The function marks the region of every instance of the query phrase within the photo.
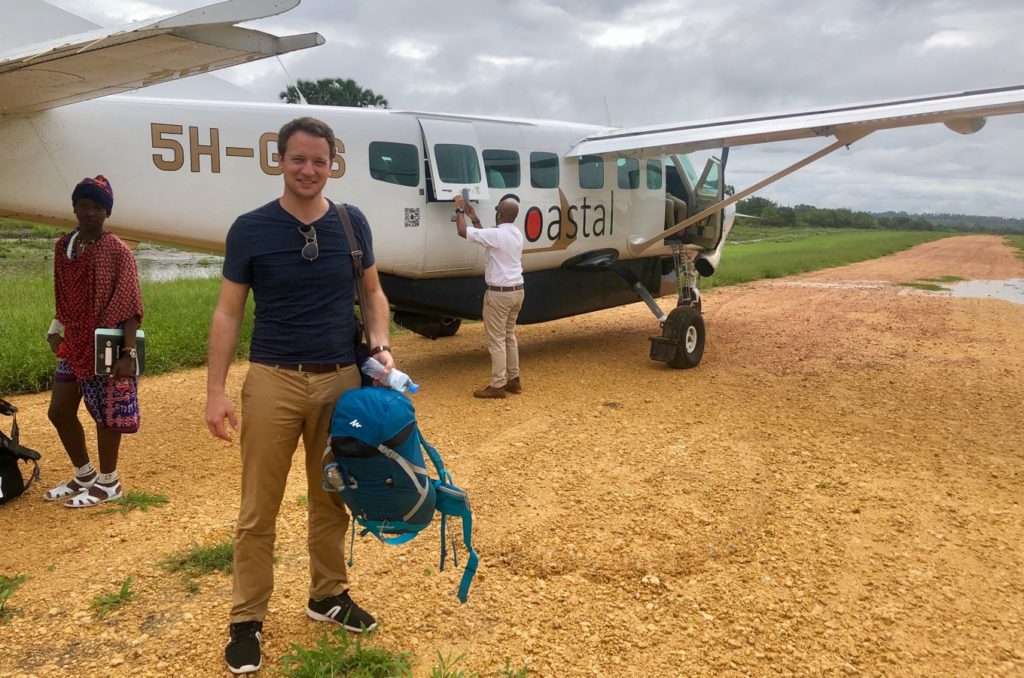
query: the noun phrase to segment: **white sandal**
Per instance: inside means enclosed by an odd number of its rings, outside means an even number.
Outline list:
[[[43,498],[46,501],[56,501],[80,494],[89,490],[96,481],[96,474],[89,480],[84,481],[77,477],[70,479],[51,489],[44,493]],[[78,484],[78,489],[71,487],[71,483]]]
[[[94,495],[88,490],[76,495],[67,501],[64,506],[70,508],[85,508],[99,505],[100,504],[117,500],[122,498],[122,493],[120,481],[115,481],[113,485],[106,485],[95,481],[90,490],[99,490],[106,496],[98,497]]]

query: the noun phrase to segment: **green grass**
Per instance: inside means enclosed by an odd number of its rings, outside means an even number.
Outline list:
[[[714,276],[700,280],[700,289],[707,291],[713,288],[768,278],[778,278],[852,263],[888,255],[933,240],[948,236],[949,234],[926,232],[832,230],[826,235],[806,235],[806,229],[771,229],[784,231],[778,234],[779,240],[735,244],[724,249],[720,269]],[[797,239],[785,239],[790,236]]]
[[[503,670],[499,672],[499,676],[503,676],[505,678],[527,678],[530,672],[528,668],[525,664],[518,670],[512,669],[510,658],[506,657],[505,660],[505,666]]]
[[[457,669],[458,664],[466,657],[464,652],[453,658],[451,650],[444,657],[439,650],[436,651],[437,659],[437,664],[431,669],[430,678],[479,678],[479,672],[468,673],[463,669]]]
[[[1008,244],[1017,249],[1017,257],[1024,260],[1024,235],[1010,235],[1006,237]]]
[[[920,279],[921,282],[942,283],[946,283],[959,282],[965,279],[955,276],[943,276],[938,278],[924,278]]]
[[[947,288],[932,283],[918,282],[901,282],[896,285],[928,291],[945,291]]]
[[[27,579],[28,575],[25,573],[20,573],[12,578],[0,574],[0,623],[6,622],[12,614],[12,610],[6,607],[8,600]]]
[[[161,564],[167,572],[181,574],[184,582],[189,591],[194,592],[199,591],[199,584],[197,578],[214,572],[231,573],[233,565],[233,544],[230,540],[209,546],[193,545],[188,549],[174,553],[163,560]]]
[[[385,678],[412,676],[412,655],[407,652],[397,652],[381,648],[364,647],[361,636],[352,641],[345,629],[338,629],[328,634],[323,634],[313,649],[305,648],[297,644],[290,644],[291,652],[281,658],[281,673],[291,678],[323,678],[344,676],[354,678]]]
[[[132,490],[124,494],[122,498],[113,502],[114,506],[104,513],[121,512],[124,516],[131,511],[137,509],[143,512],[147,512],[149,508],[164,505],[168,503],[168,497],[164,495],[151,494],[142,491]]]
[[[101,619],[105,617],[112,611],[120,607],[126,603],[134,599],[135,595],[130,589],[132,578],[130,575],[122,584],[118,592],[110,594],[105,594],[94,597],[92,604],[94,614],[97,619]]]

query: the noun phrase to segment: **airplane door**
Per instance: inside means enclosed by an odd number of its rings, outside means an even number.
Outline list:
[[[483,161],[475,128],[472,123],[466,122],[420,118],[419,122],[422,129],[429,167],[429,181],[428,202],[450,201],[465,188],[469,189],[469,194],[472,200],[488,200],[489,194],[483,171]]]
[[[695,214],[721,201],[724,195],[724,180],[721,161],[713,157],[708,160],[700,177],[694,187],[693,196],[696,203],[696,209],[692,209],[690,213]],[[722,210],[719,210],[703,221],[688,229],[689,235],[685,241],[713,250],[718,244],[722,226]]]
[[[426,228],[423,270],[427,273],[469,274],[482,264],[485,254],[483,248],[468,242],[458,236],[453,221],[453,206],[451,201],[465,188],[469,189],[470,198],[474,201],[485,200],[489,198],[480,146],[474,126],[468,122],[419,118],[428,168],[426,173],[427,201],[424,211]]]

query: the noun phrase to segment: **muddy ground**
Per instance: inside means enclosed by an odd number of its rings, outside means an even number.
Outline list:
[[[489,367],[480,324],[467,325],[452,339],[432,342],[408,334],[393,341],[400,363],[424,388],[415,398],[422,429],[472,496],[481,566],[467,605],[455,599],[459,571],[437,572],[437,528],[404,547],[389,548],[366,539],[356,542],[353,594],[382,621],[374,644],[416,653],[416,676],[428,676],[437,650],[468,653],[464,667],[493,677],[510,657],[513,668],[527,664],[535,676],[845,675],[1021,675],[1024,671],[1024,450],[1024,307],[1003,301],[927,295],[885,283],[949,275],[982,279],[1024,278],[1024,263],[997,237],[973,236],[943,239],[888,258],[794,278],[714,290],[703,300],[709,344],[699,369],[675,372],[646,359],[653,321],[642,304],[521,329],[524,394],[501,401],[475,401],[469,392],[485,383]],[[25,497],[0,508],[0,574],[28,573],[30,578],[7,604],[14,616],[0,627],[0,675],[223,675],[230,577],[210,574],[194,594],[158,563],[172,551],[229,538],[238,507],[238,447],[211,439],[202,421],[206,372],[199,370],[146,379],[142,384],[143,430],[125,440],[121,468],[126,487],[169,496],[169,505],[127,515],[69,510],[41,501],[41,492],[67,476],[69,465],[46,418],[48,394],[17,397],[24,442],[43,452],[43,481]],[[265,665],[273,668],[292,642],[311,646],[325,629],[304,616],[306,566],[302,470],[295,464],[279,522],[275,593],[264,636]],[[99,622],[89,610],[94,595],[113,592],[131,574],[138,597]],[[236,394],[246,368],[238,363],[229,378]]]

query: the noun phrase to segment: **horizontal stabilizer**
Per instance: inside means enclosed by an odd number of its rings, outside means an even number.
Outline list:
[[[738,117],[716,120],[620,129],[593,135],[581,141],[569,152],[569,156],[637,153],[663,155],[808,138],[833,136],[840,141],[854,141],[876,130],[936,123],[942,123],[959,132],[966,133],[980,129],[984,117],[1024,112],[1024,86],[1007,87],[823,108],[788,113]]]
[[[0,116],[24,115],[85,100],[101,97],[323,44],[324,38],[316,33],[282,37],[234,26],[238,23],[271,16],[295,8],[300,0],[230,0],[168,16],[156,21],[139,22],[116,28],[103,28],[21,48],[15,52],[0,55]]]

